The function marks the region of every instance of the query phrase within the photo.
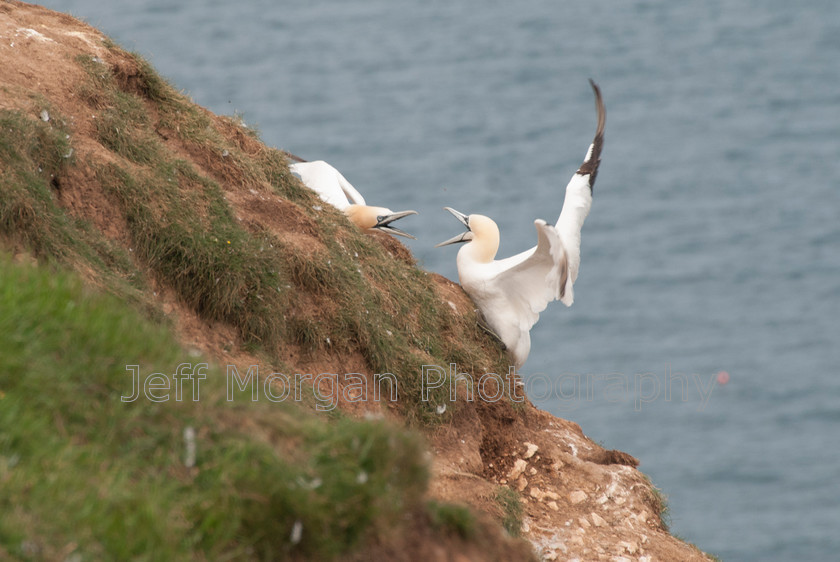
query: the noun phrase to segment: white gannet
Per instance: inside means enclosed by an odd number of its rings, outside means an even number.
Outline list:
[[[288,167],[306,186],[314,191],[326,202],[344,212],[353,223],[363,230],[375,229],[394,234],[414,239],[415,237],[391,225],[395,221],[406,216],[416,214],[413,210],[394,212],[387,208],[367,205],[363,197],[338,170],[326,162],[322,161],[309,162],[289,153],[285,154],[296,162]]]
[[[530,331],[549,302],[560,299],[567,307],[573,303],[573,284],[577,277],[580,261],[581,229],[591,207],[592,193],[600,161],[606,113],[598,85],[589,80],[594,91],[597,116],[596,134],[583,162],[566,187],[565,199],[557,223],[553,226],[540,219],[534,221],[538,236],[538,246],[505,259],[495,260],[499,245],[499,230],[495,222],[486,216],[474,214],[468,216],[449,207],[445,208],[463,223],[467,231],[435,246],[466,242],[457,255],[457,267],[461,285],[479,308],[481,324],[500,340],[509,351],[517,368],[523,365],[530,352]]]

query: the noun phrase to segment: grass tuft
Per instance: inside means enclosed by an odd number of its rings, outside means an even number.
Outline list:
[[[467,539],[473,538],[476,533],[476,521],[474,516],[470,510],[466,507],[453,504],[431,501],[427,504],[432,525],[437,528],[456,534],[462,538]]]
[[[664,493],[651,482],[649,478],[645,475],[649,488],[648,502],[650,506],[658,516],[660,521],[660,526],[663,531],[669,532],[670,522],[670,510],[667,497]]]
[[[506,486],[500,486],[496,488],[495,496],[495,500],[502,510],[504,514],[502,522],[503,526],[511,536],[516,537],[521,535],[522,519],[524,511],[520,496],[515,490]]]

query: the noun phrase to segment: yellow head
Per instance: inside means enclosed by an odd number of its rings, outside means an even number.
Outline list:
[[[366,231],[376,229],[393,234],[407,237],[413,239],[413,236],[391,225],[392,222],[409,215],[418,213],[412,210],[407,211],[395,212],[383,207],[378,207],[354,204],[347,207],[344,211],[348,218],[361,229]]]
[[[466,227],[467,231],[435,246],[437,247],[464,242],[469,244],[462,250],[469,252],[473,260],[480,263],[489,263],[494,259],[499,247],[500,235],[498,227],[492,219],[483,215],[475,214],[467,216],[449,207],[445,208],[451,213]]]

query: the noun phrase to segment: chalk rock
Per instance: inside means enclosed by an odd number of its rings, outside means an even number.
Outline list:
[[[594,512],[590,514],[590,520],[591,518],[593,524],[597,527],[603,527],[607,525],[606,521],[600,516],[596,513],[595,514]]]
[[[527,462],[521,459],[517,459],[508,474],[508,480],[515,480],[524,472],[527,467]]]
[[[535,444],[527,442],[523,443],[527,448],[526,452],[523,456],[523,458],[528,459],[532,457],[538,450],[538,446]]]
[[[579,490],[576,490],[570,493],[569,498],[572,504],[579,504],[587,499],[587,495],[583,491]]]

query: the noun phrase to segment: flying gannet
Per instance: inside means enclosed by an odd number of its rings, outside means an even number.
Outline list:
[[[409,215],[418,214],[413,210],[394,212],[387,208],[367,205],[363,197],[339,171],[325,161],[315,161],[309,162],[289,153],[285,153],[289,158],[296,161],[288,167],[306,186],[314,191],[326,202],[344,212],[353,223],[363,230],[370,230],[374,229],[414,239],[415,237],[391,225],[392,222]]]
[[[491,218],[477,214],[467,215],[446,207],[468,230],[436,246],[466,242],[457,255],[457,267],[461,285],[477,305],[480,313],[480,324],[498,338],[508,350],[517,368],[523,365],[530,352],[530,330],[550,301],[559,300],[569,307],[573,301],[573,284],[577,277],[580,261],[581,229],[591,207],[593,189],[600,161],[606,112],[598,86],[590,79],[594,93],[597,115],[597,127],[595,137],[586,154],[583,163],[566,186],[565,199],[557,223],[553,226],[540,219],[534,221],[538,237],[538,246],[508,258],[496,260],[500,237],[498,226]]]

